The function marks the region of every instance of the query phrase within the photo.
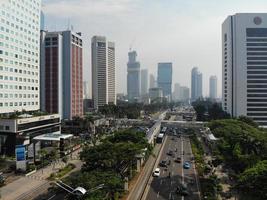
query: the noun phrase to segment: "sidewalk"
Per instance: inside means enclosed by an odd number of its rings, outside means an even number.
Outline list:
[[[61,161],[56,163],[48,166],[44,168],[39,170],[35,173],[31,175],[26,177],[26,176],[19,179],[1,188],[0,187],[1,200],[17,200],[24,199],[29,196],[29,194],[35,191],[35,192],[43,187],[47,188],[49,186],[50,182],[51,181],[45,180],[51,175],[49,174],[54,173],[65,166],[66,164]],[[82,167],[80,166],[82,165],[80,160],[72,160],[67,163],[71,163],[75,164],[76,168],[73,170],[79,170],[77,169]]]

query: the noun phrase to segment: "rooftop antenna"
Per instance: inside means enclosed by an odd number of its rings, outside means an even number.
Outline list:
[[[70,29],[70,19],[68,18],[67,30],[69,31]]]
[[[134,44],[136,40],[136,35],[130,44],[129,51],[132,51],[133,47]]]

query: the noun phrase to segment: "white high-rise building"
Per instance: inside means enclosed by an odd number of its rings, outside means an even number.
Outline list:
[[[198,99],[199,98],[203,97],[202,90],[202,73],[199,72],[197,67],[194,67],[191,72],[191,101],[194,101]]]
[[[209,83],[209,97],[212,99],[216,99],[217,97],[217,77],[215,76],[210,76]]]
[[[223,60],[222,71],[222,89],[223,109],[235,117],[243,115],[250,117],[262,126],[267,126],[267,13],[240,13],[227,17],[227,18],[222,25],[222,56]]]
[[[0,76],[0,113],[11,113],[17,110],[18,111],[24,110],[29,111],[39,110],[40,106],[39,95],[40,91],[39,72],[40,32],[40,22],[41,0],[26,0],[22,1],[14,0],[1,0],[0,3]]]
[[[90,88],[89,81],[83,81],[83,99],[89,99],[90,97]]]
[[[92,39],[92,76],[92,96],[94,104],[94,108],[97,109],[102,106],[108,104],[116,104],[116,100],[115,77],[115,45],[111,42],[107,42],[105,37],[101,36],[94,36]]]

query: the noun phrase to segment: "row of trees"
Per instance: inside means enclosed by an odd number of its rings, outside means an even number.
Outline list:
[[[234,174],[233,175],[237,180],[236,188],[242,192],[242,194],[247,196],[249,195],[253,196],[253,199],[267,199],[267,189],[266,185],[267,177],[267,132],[264,130],[257,127],[257,124],[248,118],[244,117],[240,117],[239,119],[228,119],[212,121],[208,125],[213,133],[217,137],[221,139],[218,142],[218,149],[217,156],[222,159],[226,166],[233,170]]]
[[[141,110],[142,111],[143,111],[147,114],[152,114],[156,112],[170,108],[171,109],[180,104],[178,103],[173,103],[175,102],[170,103],[166,102],[146,105],[142,103],[136,103],[120,102],[122,103],[118,103],[118,105],[105,105],[99,109],[99,112],[107,116],[114,116],[118,118],[121,118],[126,117],[130,119],[136,119],[140,117]]]
[[[230,115],[224,111],[222,109],[221,104],[208,100],[202,100],[200,99],[192,103],[192,105],[194,108],[197,114],[197,120],[200,121],[205,121],[221,119],[225,119],[230,118]]]
[[[145,138],[145,134],[141,132],[136,132],[129,130],[125,130],[127,131],[117,132],[103,140],[98,145],[87,147],[81,152],[81,159],[84,163],[83,167],[81,172],[77,172],[76,176],[71,176],[67,181],[74,187],[80,186],[87,189],[93,188],[101,184],[104,184],[104,188],[100,190],[89,193],[85,198],[86,200],[97,199],[118,199],[121,195],[124,190],[124,185],[127,180],[132,178],[136,169],[136,165],[137,155],[146,154],[147,156],[151,149]]]

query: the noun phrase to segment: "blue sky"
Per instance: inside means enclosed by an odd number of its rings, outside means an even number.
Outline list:
[[[126,92],[127,54],[130,46],[137,51],[139,60],[141,63],[141,68],[147,68],[150,73],[156,74],[158,62],[173,62],[173,83],[179,83],[183,85],[190,86],[190,71],[193,66],[198,66],[203,75],[203,81],[204,95],[208,94],[208,80],[210,75],[217,75],[219,83],[218,92],[221,93],[221,29],[221,24],[227,16],[240,12],[267,12],[267,0],[43,0],[43,7],[46,17],[46,29],[50,31],[63,30],[68,27],[68,22],[73,25],[75,31],[83,33],[84,44],[84,80],[91,80],[90,40],[93,35],[102,35],[106,36],[108,40],[116,42],[116,58],[117,92]]]

